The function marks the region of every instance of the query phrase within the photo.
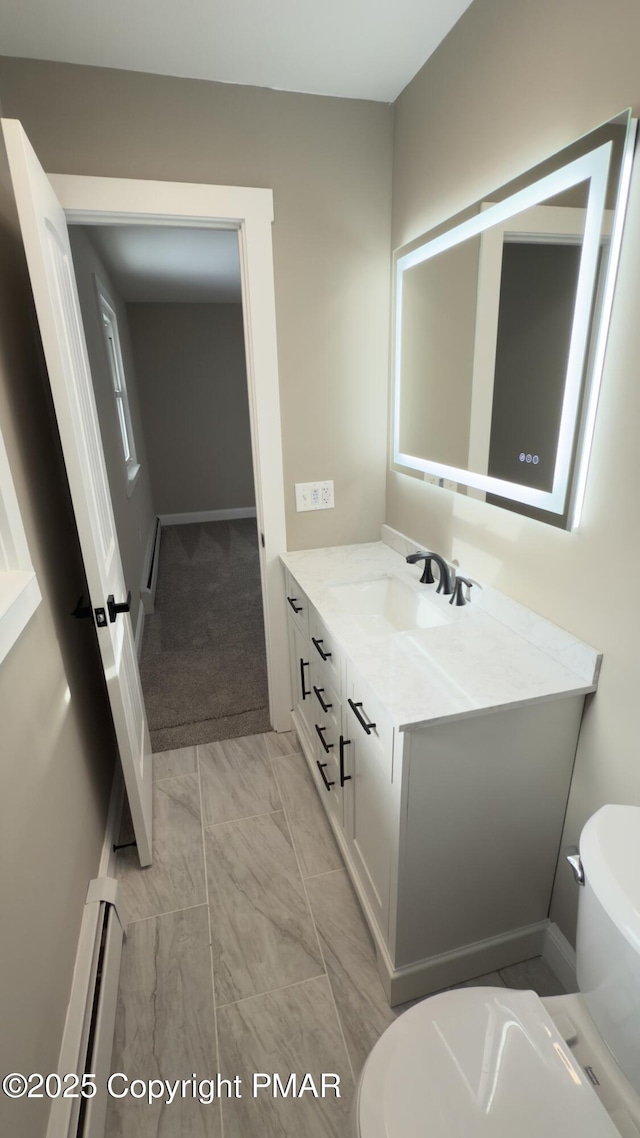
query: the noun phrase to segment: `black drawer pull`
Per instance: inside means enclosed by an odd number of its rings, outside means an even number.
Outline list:
[[[300,660],[300,671],[301,691],[303,702],[311,693],[310,691],[306,691],[305,686],[304,668],[309,666],[309,662],[305,662],[301,657]]]
[[[291,597],[287,596],[287,600],[294,613],[298,613],[303,611],[303,606],[297,606],[295,602],[296,602],[297,598],[295,597]]]
[[[345,782],[351,780],[352,776],[350,775],[345,775],[344,770],[344,750],[345,746],[350,745],[351,741],[348,739],[344,739],[342,735],[340,736],[339,753],[339,774],[340,788],[344,787]]]
[[[317,765],[324,783],[327,791],[330,791],[331,787],[335,785],[334,781],[329,781],[324,772],[324,768],[329,764],[317,761]]]
[[[323,733],[326,729],[325,727],[321,727],[316,724],[315,729],[321,742],[325,752],[328,754],[335,744],[332,743],[327,744],[324,738]]]
[[[321,646],[324,642],[322,638],[318,639],[312,637],[312,642],[323,660],[324,662],[331,657],[332,653],[324,651]]]
[[[375,723],[367,723],[359,712],[358,709],[362,707],[362,702],[354,703],[349,697],[348,702],[358,721],[368,735],[375,729],[376,725]]]
[[[324,688],[319,689],[314,684],[313,690],[319,702],[323,712],[326,712],[334,706],[330,703],[325,703],[322,697],[322,693],[324,692]]]

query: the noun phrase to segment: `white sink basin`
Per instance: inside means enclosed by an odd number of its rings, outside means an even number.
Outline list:
[[[357,618],[360,625],[367,632],[381,634],[429,628],[449,624],[452,619],[449,613],[432,604],[426,596],[393,575],[350,584],[339,584],[330,586],[333,598],[342,610]]]

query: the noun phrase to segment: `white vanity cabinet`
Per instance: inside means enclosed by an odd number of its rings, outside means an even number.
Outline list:
[[[388,706],[398,701],[397,659],[389,673],[389,703],[364,676],[374,654],[387,650],[380,640],[356,661],[348,652],[351,625],[346,623],[344,643],[289,570],[286,576],[287,597],[296,599],[289,616],[294,725],[376,945],[380,973],[391,1004],[399,1003],[540,954],[548,931],[548,913],[585,693],[596,686],[577,682],[552,697],[524,699],[521,679],[518,699],[479,710],[463,702],[457,714],[430,715],[427,721],[399,725]],[[532,676],[549,666],[544,655],[517,638],[510,659],[526,660]],[[440,699],[443,679],[422,666],[415,690],[424,701]],[[493,635],[505,636],[502,624]]]

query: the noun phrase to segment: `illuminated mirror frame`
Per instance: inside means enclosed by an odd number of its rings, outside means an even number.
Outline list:
[[[630,180],[636,124],[631,122],[623,154],[618,193],[590,376],[586,380],[587,387],[581,432],[574,464],[572,457],[581,397],[586,353],[589,349],[590,315],[597,278],[600,241],[602,233],[612,143],[608,142],[558,169],[404,254],[396,254],[393,357],[394,411],[392,460],[394,464],[561,515],[565,512],[572,481],[573,491],[568,528],[574,528],[579,522],[583,501],[617,267]],[[585,182],[589,184],[583,239],[553,482],[551,492],[537,489],[404,453],[400,448],[400,413],[401,393],[403,273],[417,265],[519,214]]]

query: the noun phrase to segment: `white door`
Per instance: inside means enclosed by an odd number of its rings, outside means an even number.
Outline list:
[[[113,607],[126,601],[127,592],[118,545],[83,328],[64,212],[18,120],[2,120],[12,179],[39,324],[51,386],[108,691],[141,866],[152,863],[152,798],[151,749],[129,612],[115,612]]]

